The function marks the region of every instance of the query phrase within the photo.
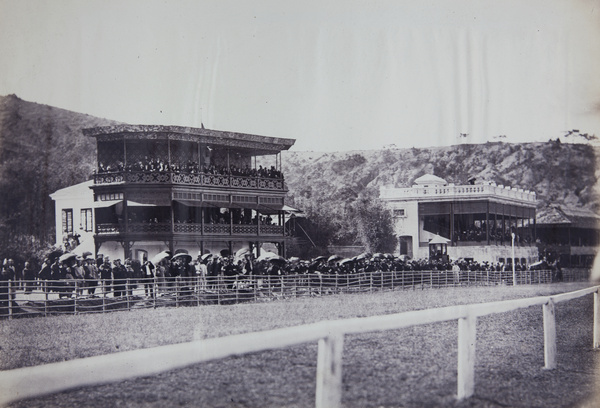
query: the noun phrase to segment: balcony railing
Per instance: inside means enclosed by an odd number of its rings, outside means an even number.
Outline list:
[[[384,199],[417,199],[425,197],[441,197],[445,198],[464,197],[473,197],[477,198],[481,197],[496,196],[515,199],[532,203],[536,203],[536,194],[530,191],[521,189],[507,187],[502,185],[488,184],[480,185],[457,185],[424,187],[422,186],[415,186],[408,188],[397,188],[381,187],[380,192],[380,197]]]
[[[285,184],[282,178],[270,178],[247,176],[240,176],[216,174],[194,173],[190,173],[166,171],[121,171],[117,172],[98,173],[94,175],[94,184],[100,185],[120,183],[143,184],[149,183],[156,184],[175,184],[216,187],[227,187],[272,190],[276,190],[281,191],[285,189]]]
[[[228,224],[209,224],[187,223],[176,223],[172,225],[171,223],[129,223],[127,227],[127,232],[124,224],[112,223],[96,224],[96,233],[101,236],[116,235],[127,233],[145,234],[148,235],[170,233],[213,236],[214,235],[255,236],[261,235],[278,236],[284,236],[284,227],[277,225],[258,225],[236,224],[232,225]]]

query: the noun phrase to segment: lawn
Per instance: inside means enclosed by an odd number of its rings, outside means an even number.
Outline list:
[[[343,384],[343,405],[350,407],[450,406],[471,407],[520,406],[525,407],[570,406],[598,402],[591,401],[594,384],[600,384],[599,366],[600,354],[592,350],[592,296],[557,305],[558,347],[558,370],[543,370],[543,339],[541,306],[478,319],[475,396],[464,402],[455,401],[456,386],[457,322],[451,322],[421,326],[401,330],[346,336],[344,348]],[[509,287],[475,287],[415,290],[283,300],[267,303],[208,306],[117,312],[101,315],[60,316],[3,321],[0,326],[0,369],[8,369],[128,350],[335,319],[368,316],[452,305],[512,299],[572,291],[589,285],[582,283]],[[19,407],[65,406],[129,407],[198,406],[223,407],[314,406],[316,359],[316,343],[288,348],[257,353],[200,364],[150,377],[135,379],[116,384],[87,387],[14,404]]]

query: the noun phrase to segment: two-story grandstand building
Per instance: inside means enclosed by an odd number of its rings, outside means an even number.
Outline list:
[[[83,134],[97,140],[97,168],[92,181],[58,191],[51,195],[56,203],[57,242],[63,242],[65,236],[75,233],[93,238],[95,252],[118,257],[145,259],[165,250],[175,251],[181,249],[194,253],[232,253],[243,247],[255,251],[268,242],[281,253],[285,254],[286,235],[284,230],[286,207],[284,201],[287,190],[281,170],[281,151],[289,149],[296,140],[206,129],[172,126],[120,125],[116,126],[84,129]],[[81,196],[85,190],[89,191],[87,198]]]
[[[438,255],[444,255],[454,259],[462,258],[480,261],[511,263],[513,254],[513,242],[515,253],[515,262],[530,263],[538,260],[538,253],[536,245],[536,195],[532,192],[487,182],[476,184],[474,179],[464,185],[454,185],[435,175],[427,174],[416,179],[412,187],[405,188],[385,187],[380,188],[380,198],[386,202],[392,213],[395,230],[399,240],[399,254],[417,258],[425,258]]]

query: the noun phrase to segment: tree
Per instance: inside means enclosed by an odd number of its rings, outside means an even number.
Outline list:
[[[390,212],[385,208],[379,199],[374,198],[363,197],[357,203],[356,219],[358,227],[358,234],[361,242],[367,251],[372,252],[380,252],[389,253],[394,252],[397,245],[397,238],[394,233],[392,220]]]

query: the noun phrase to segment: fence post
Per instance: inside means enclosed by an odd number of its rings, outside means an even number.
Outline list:
[[[543,305],[543,316],[544,338],[544,351],[545,369],[551,370],[556,368],[556,354],[557,350],[556,345],[556,332],[555,309],[553,300],[550,298],[548,302]]]
[[[200,292],[201,294],[200,286],[201,284],[200,277],[201,279],[200,275],[197,275],[196,278],[196,288],[195,292],[198,294],[196,295],[197,301],[197,306],[200,306]]]
[[[12,280],[8,280],[7,282],[8,292],[7,297],[8,295],[8,319],[11,320],[12,318],[13,313],[12,304],[13,300],[12,285]]]
[[[176,276],[175,279],[175,306],[176,308],[179,307],[179,276]]]
[[[48,293],[50,289],[49,290],[48,284],[48,280],[45,280],[43,284],[44,292],[44,317],[47,317],[48,311],[47,312],[49,295]]]
[[[74,282],[75,286],[74,295],[74,315],[78,314],[77,313],[78,295],[78,281],[77,278]]]
[[[472,396],[474,392],[474,377],[476,334],[476,317],[468,313],[465,317],[458,319],[458,347],[457,388],[457,398],[460,400]]]
[[[600,348],[600,295],[599,290],[593,293],[594,298],[594,309],[593,320],[594,318],[593,327],[593,348],[598,349]]]
[[[344,335],[340,333],[336,333],[324,338],[320,339],[318,343],[318,348],[316,384],[316,408],[336,408],[341,406],[342,380],[342,356]]]
[[[157,303],[157,293],[158,289],[157,280],[156,276],[153,276],[152,279],[152,288],[153,304],[153,308],[156,309]]]
[[[103,279],[101,280],[102,298],[102,312],[104,313],[106,310],[106,306],[105,302],[106,296],[106,289],[105,280]]]
[[[130,311],[130,299],[129,295],[130,287],[130,278],[126,278],[125,287],[125,291],[127,306],[127,310]]]

